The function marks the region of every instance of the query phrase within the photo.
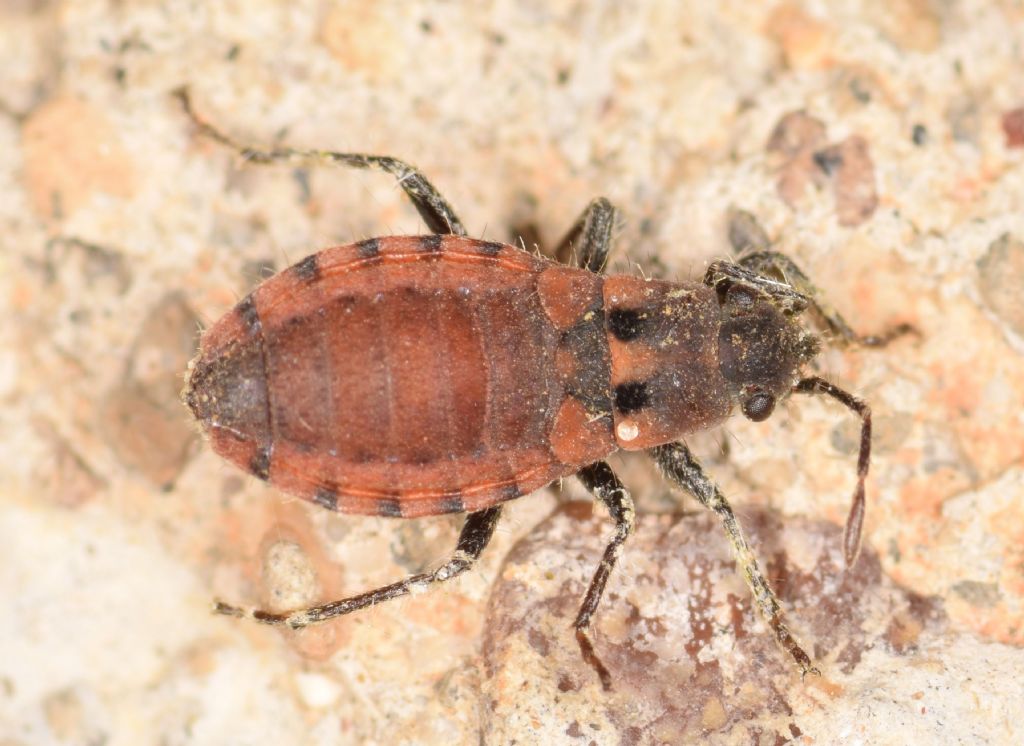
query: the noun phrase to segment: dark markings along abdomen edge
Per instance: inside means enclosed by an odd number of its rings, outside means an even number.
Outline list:
[[[501,490],[502,500],[505,501],[517,498],[523,495],[523,493],[517,484],[513,482],[502,487]]]
[[[440,512],[446,514],[465,512],[465,505],[462,497],[460,493],[456,492],[442,496],[440,503]]]
[[[477,247],[480,252],[481,253],[487,256],[496,256],[504,249],[504,244],[497,242],[492,242],[488,241],[486,242],[480,242]]]
[[[438,234],[430,234],[419,237],[419,244],[420,250],[428,253],[432,253],[440,251],[442,247],[442,236]]]
[[[329,488],[319,487],[314,494],[313,500],[316,504],[333,511],[337,510],[338,495],[335,490]]]
[[[318,255],[316,254],[311,254],[295,265],[294,264],[293,270],[296,276],[303,281],[310,282],[314,281],[318,278],[320,273]]]
[[[382,497],[377,499],[377,514],[382,517],[402,517],[401,503],[400,499],[396,497]]]
[[[264,481],[269,479],[271,456],[271,450],[269,446],[265,445],[259,445],[250,462],[250,469],[253,475]]]
[[[246,329],[251,333],[258,333],[261,329],[261,323],[252,294],[250,293],[238,303],[237,310]]]
[[[377,256],[380,251],[380,242],[378,238],[370,238],[356,244],[356,248],[358,255],[362,258],[371,258]]]

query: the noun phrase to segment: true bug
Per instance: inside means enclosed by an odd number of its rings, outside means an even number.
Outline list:
[[[431,231],[428,235],[382,237],[321,251],[267,280],[206,331],[182,396],[220,456],[287,492],[343,513],[407,518],[468,512],[454,554],[439,568],[366,593],[318,606],[281,613],[217,604],[217,612],[296,628],[333,618],[462,574],[478,558],[494,533],[503,502],[530,493],[559,478],[575,475],[609,511],[616,526],[573,624],[581,653],[608,688],[611,680],[586,631],[634,521],[633,500],[604,459],[615,450],[648,450],[667,478],[719,515],[761,615],[803,674],[817,671],[784,622],[781,607],[745,539],[729,503],[680,438],[723,422],[736,406],[752,421],[763,421],[789,393],[825,393],[856,413],[862,421],[856,486],[843,542],[847,564],[855,561],[860,542],[871,441],[871,416],[868,404],[819,377],[799,373],[819,352],[820,340],[800,324],[801,313],[810,308],[841,341],[878,346],[909,330],[904,324],[879,337],[859,337],[821,298],[801,270],[784,255],[765,249],[710,264],[702,283],[677,283],[601,274],[610,250],[615,211],[607,199],[597,198],[585,210],[558,248],[576,250],[578,267],[565,266],[513,246],[470,238],[451,206],[420,172],[398,159],[382,156],[279,148],[265,151],[241,146],[196,116],[184,91],[179,95],[200,132],[238,152],[251,163],[333,163],[388,172],[396,179]]]

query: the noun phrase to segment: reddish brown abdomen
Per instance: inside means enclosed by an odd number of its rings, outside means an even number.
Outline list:
[[[609,402],[609,363],[601,312],[601,277],[565,268],[510,247],[458,237],[385,237],[321,252],[269,280],[209,330],[191,374],[185,398],[209,432],[215,451],[282,489],[344,512],[410,516],[479,509],[524,494],[605,456],[614,449]]]

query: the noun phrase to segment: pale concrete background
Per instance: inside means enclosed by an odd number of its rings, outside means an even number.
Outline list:
[[[781,742],[1021,742],[1024,623],[1024,166],[1024,6],[1012,0],[870,0],[835,2],[231,2],[8,0],[0,5],[0,433],[4,465],[0,471],[0,743],[527,743]],[[924,335],[880,351],[827,352],[823,372],[873,403],[877,424],[863,567],[848,584],[831,558],[853,480],[856,422],[828,401],[795,400],[759,426],[739,420],[693,442],[772,561],[794,627],[819,659],[824,676],[801,682],[764,635],[718,544],[659,554],[660,513],[694,503],[669,493],[642,460],[619,462],[647,515],[597,618],[597,642],[624,671],[620,690],[608,697],[578,660],[568,623],[609,524],[559,511],[553,490],[514,502],[479,570],[445,588],[295,635],[210,616],[209,601],[335,597],[388,582],[444,558],[458,532],[459,518],[403,522],[334,516],[276,493],[226,466],[201,445],[176,395],[201,322],[219,317],[270,268],[281,268],[322,246],[422,228],[393,185],[380,174],[247,168],[225,149],[197,138],[170,92],[188,84],[203,114],[242,140],[389,153],[418,164],[447,195],[473,234],[508,241],[525,225],[553,244],[591,197],[604,193],[623,211],[615,267],[673,278],[699,276],[710,257],[727,255],[726,216],[732,205],[754,212],[781,248],[796,258],[858,330],[911,320]],[[717,566],[702,644],[687,650],[697,611],[686,603],[685,568]],[[639,627],[650,616],[675,644],[655,646]],[[790,150],[768,145],[784,115],[787,119]],[[668,700],[699,696],[700,711],[684,712]],[[658,694],[629,671],[649,665]],[[709,530],[703,519],[681,517],[678,526]],[[841,589],[846,607],[822,614]],[[797,567],[815,587],[789,582]]]

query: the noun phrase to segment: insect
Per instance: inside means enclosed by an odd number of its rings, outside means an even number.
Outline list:
[[[575,268],[533,255],[514,246],[470,238],[451,206],[419,171],[392,157],[344,153],[243,147],[196,116],[184,91],[181,102],[202,134],[234,149],[250,163],[332,163],[387,172],[395,178],[431,230],[427,235],[374,238],[317,252],[262,283],[203,334],[200,353],[190,365],[183,397],[220,456],[286,492],[343,513],[406,518],[468,512],[454,552],[440,567],[350,598],[282,613],[217,604],[217,612],[295,628],[317,623],[459,576],[475,563],[493,535],[503,504],[572,474],[607,508],[616,526],[582,601],[573,626],[582,655],[608,689],[612,681],[588,634],[590,622],[636,518],[630,493],[604,460],[615,450],[647,450],[669,479],[719,516],[761,616],[803,674],[818,672],[783,620],[783,610],[746,540],[728,501],[681,439],[721,423],[737,408],[751,421],[764,421],[789,394],[827,394],[862,420],[856,485],[844,540],[845,559],[852,565],[860,545],[871,444],[871,411],[865,402],[819,377],[800,374],[821,350],[820,338],[803,327],[800,316],[810,309],[841,342],[879,346],[910,329],[904,324],[878,337],[859,337],[821,298],[803,273],[784,255],[766,249],[710,265],[701,283],[679,283],[601,274],[610,250],[615,210],[605,198],[592,201],[559,247],[574,249],[580,260]]]

